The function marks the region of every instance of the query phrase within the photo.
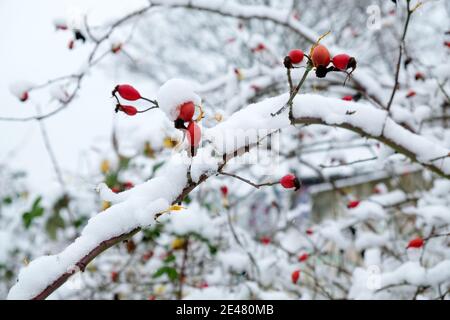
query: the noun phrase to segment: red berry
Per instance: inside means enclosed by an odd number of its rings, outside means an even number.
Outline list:
[[[24,102],[28,100],[29,96],[28,92],[23,92],[20,97],[20,101]]]
[[[224,198],[225,197],[228,195],[228,188],[227,186],[222,186],[220,189],[221,192]]]
[[[291,50],[288,55],[290,59],[293,64],[298,64],[303,61],[304,55],[304,54],[302,50],[298,49],[293,49],[295,50]]]
[[[187,136],[190,146],[196,147],[199,145],[201,138],[201,130],[199,126],[194,122],[190,122],[187,128]]]
[[[286,175],[280,179],[280,183],[284,188],[288,189],[295,188],[296,190],[299,189],[300,185],[300,184],[296,176],[292,174],[288,174]]]
[[[203,281],[199,284],[199,288],[204,289],[209,287],[208,283],[205,281]]]
[[[296,270],[292,272],[291,277],[293,284],[296,284],[298,282],[300,275],[300,270]]]
[[[352,101],[353,100],[353,96],[349,95],[345,95],[347,96],[342,97],[342,100],[347,101]]]
[[[125,113],[130,116],[133,116],[137,114],[137,110],[136,108],[132,106],[120,105],[119,109]]]
[[[423,245],[424,244],[424,240],[422,238],[418,237],[413,239],[408,243],[407,248],[421,248]]]
[[[306,230],[306,234],[309,235],[313,235],[314,232],[313,231],[311,228],[309,228]]]
[[[146,262],[147,261],[151,259],[153,257],[154,253],[153,251],[149,251],[142,256],[142,260]]]
[[[117,282],[119,275],[119,273],[115,271],[111,272],[111,281],[116,282]]]
[[[314,48],[311,58],[315,67],[321,66],[325,66],[326,67],[330,63],[331,57],[330,59],[330,54],[328,50],[325,46],[321,45],[319,45]]]
[[[122,44],[120,43],[118,44],[116,44],[112,46],[111,51],[115,54],[119,53],[120,52],[122,48]]]
[[[194,103],[190,101],[191,102],[187,102],[181,105],[180,110],[179,118],[186,122],[191,121],[195,112],[195,107]]]
[[[424,74],[420,72],[417,72],[415,75],[415,80],[424,80],[425,78]]]
[[[300,257],[299,255],[298,261],[300,262],[304,262],[308,260],[309,256],[307,253],[302,254]]]
[[[264,245],[267,245],[271,243],[271,238],[267,236],[264,236],[260,238],[260,242]]]
[[[349,62],[351,58],[349,55],[345,54],[340,54],[333,57],[332,62],[335,67],[340,70],[345,70],[349,68]]]
[[[61,30],[63,31],[68,30],[68,26],[64,24],[55,24],[56,31],[57,30]]]
[[[417,93],[413,90],[412,90],[408,91],[408,92],[406,96],[408,98],[414,97],[416,94]]]
[[[450,41],[445,41],[444,44],[445,46],[450,48]]]
[[[265,45],[263,43],[259,43],[256,47],[252,49],[253,52],[257,52],[262,51],[266,49]]]
[[[360,203],[360,201],[354,200],[356,201],[352,201],[348,202],[347,207],[347,208],[352,209],[358,207]]]
[[[120,191],[121,190],[117,187],[114,187],[110,190],[115,193],[119,193]]]
[[[68,49],[72,50],[74,48],[74,44],[75,44],[74,40],[70,40],[68,44]]]
[[[130,189],[134,187],[134,184],[131,182],[125,182],[123,185],[124,189],[126,190]]]
[[[130,85],[124,84],[126,85],[117,85],[113,93],[118,92],[121,97],[127,100],[131,101],[135,101],[141,98],[141,96],[139,92],[133,87]]]

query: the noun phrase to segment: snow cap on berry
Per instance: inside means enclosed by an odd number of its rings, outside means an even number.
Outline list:
[[[194,92],[194,88],[193,84],[185,80],[181,79],[171,79],[161,86],[157,94],[157,99],[160,109],[168,116],[170,120],[174,121],[178,118],[181,106],[186,102],[192,101],[196,105],[201,105],[201,98]]]
[[[29,96],[29,90],[32,89],[33,85],[31,82],[23,81],[19,82],[16,82],[10,85],[10,92],[21,101],[23,102],[27,100]]]

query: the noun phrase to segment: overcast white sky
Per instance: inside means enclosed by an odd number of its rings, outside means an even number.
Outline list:
[[[55,17],[73,16],[85,12],[89,13],[90,21],[98,22],[106,17],[110,18],[145,4],[145,0],[122,1],[100,0],[93,1],[85,0],[1,0],[0,5],[0,39],[1,43],[0,56],[0,116],[19,117],[33,115],[35,111],[32,103],[21,104],[9,91],[10,83],[19,80],[29,80],[38,84],[55,77],[76,72],[82,64],[87,53],[86,49],[67,50],[67,44],[71,36],[71,32],[55,32],[52,22]],[[115,83],[131,81],[130,79],[114,77],[115,72],[108,72],[108,78],[102,70],[98,70],[84,82],[81,96],[68,109],[45,121],[58,160],[65,170],[76,171],[82,151],[88,149],[98,137],[106,137],[110,133],[113,116],[108,98],[112,87]],[[40,190],[49,188],[49,182],[54,181],[54,174],[36,122],[0,122],[0,163],[7,163],[14,168],[28,170],[31,186]],[[48,106],[42,105],[43,109],[49,111]]]

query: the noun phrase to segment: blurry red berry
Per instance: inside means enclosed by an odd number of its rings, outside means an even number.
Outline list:
[[[224,198],[225,197],[228,195],[228,188],[227,186],[222,186],[220,189],[221,192]]]
[[[23,92],[20,97],[20,101],[23,102],[27,101],[29,97],[29,96],[28,92]]]
[[[424,80],[425,78],[424,74],[420,72],[417,72],[415,75],[415,80]]]
[[[345,54],[340,54],[333,57],[332,62],[335,67],[336,68],[340,70],[345,70],[349,68],[349,63],[351,58],[349,55]]]
[[[117,282],[119,275],[119,273],[115,271],[111,272],[111,281],[113,282]]]
[[[180,110],[179,118],[186,122],[191,121],[194,115],[195,111],[195,107],[194,103],[190,101],[191,102],[187,102],[181,105]]]
[[[406,96],[408,98],[414,97],[416,94],[417,93],[413,90],[409,90]]]
[[[314,48],[311,58],[315,67],[321,66],[325,66],[326,67],[330,63],[331,57],[330,59],[330,54],[328,50],[325,46],[321,45],[319,45]]]
[[[68,49],[72,50],[74,48],[74,44],[75,44],[74,40],[70,40],[68,44]]]
[[[263,43],[259,43],[256,47],[251,50],[254,52],[258,52],[262,51],[266,49],[265,45]]]
[[[119,193],[120,191],[121,190],[117,187],[114,187],[110,190],[115,193]]]
[[[347,207],[347,208],[352,209],[358,207],[360,203],[360,201],[356,200],[354,201],[352,201],[348,202]]]
[[[260,242],[264,245],[267,245],[271,243],[271,238],[267,236],[264,236],[260,238]]]
[[[302,50],[298,49],[293,49],[295,50],[291,50],[288,55],[290,59],[293,64],[298,64],[303,61],[304,55],[304,54]]]
[[[122,44],[120,43],[118,44],[116,44],[112,46],[111,51],[115,54],[119,53],[120,52],[122,48]]]
[[[194,122],[190,122],[187,128],[187,136],[190,146],[196,147],[199,145],[201,138],[201,130],[199,126]]]
[[[286,175],[280,179],[280,183],[284,188],[288,189],[295,188],[295,190],[298,190],[300,187],[300,183],[296,176],[292,174],[288,174]]]
[[[309,228],[306,230],[306,234],[309,235],[313,235],[314,232],[313,231],[311,228]]]
[[[300,262],[304,262],[308,260],[309,256],[307,253],[302,254],[300,257],[299,255],[298,261]]]
[[[293,284],[296,284],[298,282],[300,275],[300,270],[296,270],[292,272],[291,277]]]
[[[445,41],[444,44],[445,46],[450,48],[450,41]]]
[[[131,106],[124,105],[120,105],[119,108],[119,110],[123,111],[125,113],[130,116],[133,116],[137,114],[137,109],[135,107]]]
[[[141,95],[133,86],[125,84],[123,85],[117,85],[114,90],[113,93],[118,92],[121,97],[127,100],[131,101],[135,101],[141,98]]]
[[[205,281],[203,281],[199,284],[199,288],[204,289],[209,287],[208,283]]]
[[[149,251],[147,252],[142,256],[142,260],[145,262],[149,260],[153,257],[154,253],[153,251]]]
[[[156,296],[154,295],[149,295],[148,300],[149,300],[151,301],[156,300]]]
[[[424,244],[424,240],[422,238],[418,237],[413,239],[408,243],[407,248],[421,248],[423,245]]]
[[[123,185],[124,189],[126,190],[130,189],[134,187],[134,184],[133,183],[128,181],[129,182],[125,182]]]
[[[353,96],[349,95],[345,95],[347,96],[342,97],[342,100],[347,101],[353,101]]]

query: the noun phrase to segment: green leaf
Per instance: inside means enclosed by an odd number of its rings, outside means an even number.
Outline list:
[[[153,278],[157,278],[162,276],[162,275],[166,274],[171,281],[178,279],[178,273],[176,269],[171,267],[165,266],[157,270],[153,276]]]
[[[27,229],[30,227],[34,219],[43,215],[44,211],[44,209],[40,204],[42,197],[38,197],[33,203],[32,207],[30,211],[26,212],[22,215],[22,219],[25,227]]]
[[[11,204],[13,201],[12,197],[10,196],[6,196],[8,197],[3,198],[3,203],[7,205]]]
[[[168,264],[169,263],[174,262],[176,259],[175,255],[171,254],[164,259],[164,263]]]

